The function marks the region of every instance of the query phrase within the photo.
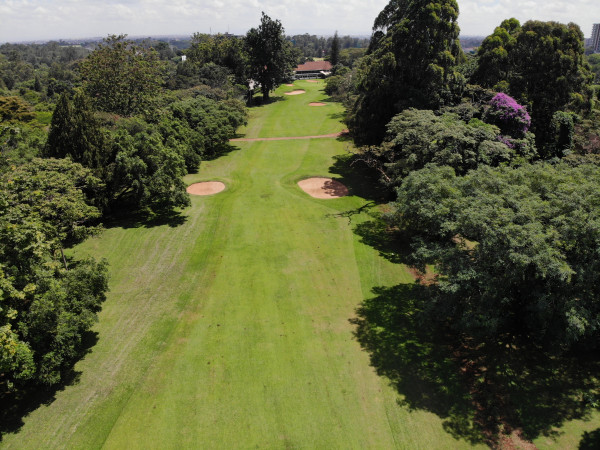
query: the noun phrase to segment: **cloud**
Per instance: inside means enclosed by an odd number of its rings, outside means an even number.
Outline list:
[[[458,2],[460,10],[459,23],[463,34],[478,35],[489,35],[504,19],[515,17],[522,23],[530,20],[553,21],[564,23],[574,22],[580,26],[585,36],[590,36],[593,22],[600,22],[600,4],[595,0],[574,0],[570,1],[556,0],[526,0],[518,3],[513,0],[463,0]]]
[[[373,21],[386,4],[388,0],[374,0],[370,2],[360,0],[138,0],[0,0],[0,42],[102,36],[117,33],[126,33],[132,36],[143,36],[171,34],[191,35],[195,32],[230,32],[240,34],[259,24],[261,11],[282,22],[288,34],[306,33],[331,35],[336,29],[341,34],[370,34]],[[591,33],[592,21],[600,22],[600,5],[597,0],[574,0],[570,1],[554,0],[525,0],[519,3],[512,0],[459,0],[460,13],[459,22],[463,34],[488,35],[504,18],[515,17],[522,22],[531,19],[578,23],[587,36]]]

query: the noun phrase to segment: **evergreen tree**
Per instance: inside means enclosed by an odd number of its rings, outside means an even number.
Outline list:
[[[340,43],[339,41],[338,32],[336,31],[333,38],[331,46],[330,63],[331,61],[332,66],[336,66],[339,62]]]
[[[64,92],[60,97],[52,117],[50,129],[47,142],[43,152],[45,157],[62,158],[68,157],[88,168],[97,169],[103,165],[103,147],[104,143],[103,134],[91,108],[90,101],[84,93],[79,91],[71,99],[71,94]]]
[[[456,0],[446,0],[435,2],[428,0],[391,0],[375,20],[372,39],[368,54],[362,61],[357,72],[357,85],[358,97],[349,115],[348,126],[359,144],[379,144],[385,135],[385,126],[395,114],[409,107],[435,109],[454,100],[464,84],[464,77],[455,69],[464,57],[458,40],[459,28],[457,23],[458,7]]]

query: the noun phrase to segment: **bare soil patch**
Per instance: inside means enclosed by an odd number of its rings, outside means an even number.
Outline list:
[[[349,191],[345,185],[338,181],[330,178],[320,177],[315,177],[302,180],[298,182],[299,187],[309,195],[315,198],[324,199],[339,198],[348,195]]]
[[[326,106],[326,103],[318,102],[313,102],[309,103],[309,106],[319,107],[320,106]]]
[[[285,92],[285,95],[297,95],[304,94],[305,92],[305,90],[293,90],[295,91]]]
[[[225,189],[225,184],[221,182],[213,181],[205,182],[195,183],[187,187],[186,191],[190,194],[203,196],[215,194],[220,192]]]

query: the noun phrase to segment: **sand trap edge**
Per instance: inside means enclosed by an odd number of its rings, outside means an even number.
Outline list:
[[[313,102],[309,103],[309,106],[316,107],[320,107],[325,106],[328,104],[321,102]]]
[[[349,191],[347,187],[337,180],[326,177],[308,177],[297,182],[298,186],[307,194],[314,198],[323,199],[331,199],[340,198],[349,195]]]
[[[212,195],[222,192],[227,187],[224,183],[217,181],[210,181],[206,182],[202,182],[194,183],[190,185],[186,188],[187,193],[191,195],[201,196],[205,196]]]
[[[306,93],[306,91],[304,90],[293,90],[295,91],[285,92],[285,95],[298,95]]]

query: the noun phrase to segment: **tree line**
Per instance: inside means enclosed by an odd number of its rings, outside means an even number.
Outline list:
[[[443,413],[456,436],[497,446],[503,435],[520,428],[525,439],[532,439],[573,415],[580,417],[599,403],[598,356],[600,337],[600,295],[596,264],[600,246],[599,162],[600,112],[594,74],[585,54],[583,34],[576,24],[505,19],[473,54],[466,55],[459,44],[458,5],[455,0],[437,2],[391,0],[376,18],[367,54],[350,69],[340,71],[326,81],[326,92],[347,105],[346,122],[357,147],[352,167],[373,172],[392,200],[368,226],[357,226],[357,232],[392,260],[408,264],[416,272],[417,284],[411,288],[376,289],[376,298],[366,300],[358,311],[357,337],[371,353],[374,365],[401,389],[410,378],[433,388],[442,399],[449,388],[464,389],[465,395],[451,409]],[[544,402],[531,397],[523,383],[543,396],[555,394],[563,403],[552,413],[528,410],[518,401]],[[405,390],[409,403],[441,412],[425,399]],[[402,363],[415,363],[414,372],[405,373]],[[413,361],[414,353],[423,350],[421,363]],[[547,370],[537,370],[540,359],[547,361]],[[409,335],[414,349],[402,339]],[[568,384],[562,377],[567,374],[572,378]],[[583,399],[576,406],[569,399]]]

